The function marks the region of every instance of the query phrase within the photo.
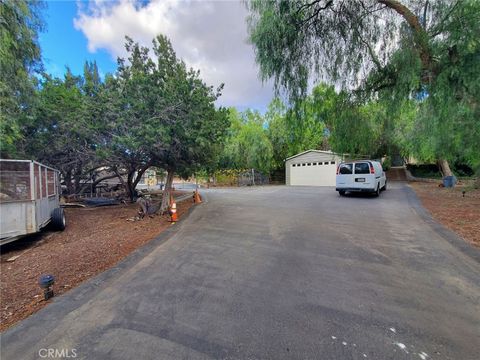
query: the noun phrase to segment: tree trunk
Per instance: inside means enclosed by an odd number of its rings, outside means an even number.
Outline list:
[[[126,175],[127,173],[122,175],[122,174],[119,173],[118,169],[115,168],[113,171],[114,171],[118,178],[120,182],[124,188],[128,195],[128,187],[123,177],[123,175]]]
[[[140,169],[137,173],[137,175],[134,181],[133,182],[133,188],[135,189],[141,179],[141,178],[145,172],[145,171],[151,166],[147,165],[146,166]]]
[[[162,214],[167,211],[167,210],[169,206],[169,202],[172,184],[173,183],[174,171],[173,169],[169,169],[168,171],[167,169],[167,179],[165,185],[164,191],[163,192],[161,204],[160,211]]]
[[[71,171],[69,170],[70,171],[66,171],[64,175],[64,179],[66,187],[67,193],[69,195],[73,194],[72,181],[71,175]]]
[[[452,176],[453,174],[450,168],[448,161],[445,159],[439,159],[437,162],[438,166],[443,177],[448,176]]]
[[[131,169],[128,174],[126,186],[128,194],[130,198],[130,201],[133,202],[136,200],[136,187],[145,171],[151,166],[147,165],[137,171],[137,169]]]
[[[82,176],[81,168],[80,168],[76,170],[74,176],[74,188],[75,194],[79,194],[78,193],[80,190],[80,183]],[[92,197],[92,194],[91,195]]]
[[[134,202],[135,200],[135,187],[133,182],[133,178],[135,174],[136,170],[134,169],[135,170],[130,170],[127,177],[127,182],[126,186],[128,194],[129,197],[131,202]]]

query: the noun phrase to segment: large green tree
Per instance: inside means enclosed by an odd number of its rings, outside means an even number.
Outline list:
[[[234,169],[258,169],[267,175],[272,167],[272,145],[268,137],[267,133],[265,120],[258,111],[247,110],[241,113],[234,108],[229,108],[229,114],[230,126],[228,136],[226,140],[222,162],[223,168]]]
[[[295,103],[293,107],[288,108],[278,99],[274,99],[270,104],[265,115],[265,120],[268,125],[268,135],[273,147],[273,168],[278,169],[283,168],[285,159],[290,156],[309,149],[326,150],[330,150],[345,151],[339,148],[336,143],[331,143],[330,136],[334,121],[338,115],[338,109],[342,108],[342,96],[336,93],[334,88],[325,84],[319,84],[313,88],[312,93]]]
[[[89,169],[95,167],[95,143],[96,129],[90,115],[91,108],[86,107],[85,95],[82,89],[83,77],[74,75],[67,69],[64,79],[55,78],[45,75],[37,92],[36,99],[32,112],[32,116],[22,122],[22,141],[16,142],[17,150],[29,158],[34,159],[54,167],[60,170],[69,193],[77,193],[80,189],[81,183]]]
[[[184,62],[177,57],[171,43],[165,36],[159,35],[153,40],[152,49],[142,46],[127,37],[126,46],[128,62],[120,58],[116,77],[109,78],[107,85],[111,110],[107,112],[109,128],[106,144],[106,157],[123,164],[128,171],[128,188],[133,199],[133,190],[144,171],[151,166],[161,167],[167,171],[167,179],[160,209],[164,210],[167,206],[174,174],[186,176],[211,163],[218,145],[224,136],[228,123],[225,111],[221,109],[217,110],[214,103],[220,95],[222,86],[215,89],[202,81],[199,71],[188,69]]]
[[[430,106],[434,119],[443,119],[431,123],[448,120],[460,135],[461,129],[455,126],[459,117],[446,117],[452,102],[448,100],[450,87],[465,80],[464,76],[454,71],[464,64],[478,62],[479,45],[480,3],[474,0],[403,1],[393,0],[355,0],[347,1],[329,0],[273,1],[253,0],[248,4],[252,14],[249,19],[250,38],[256,48],[256,58],[264,78],[274,78],[276,85],[287,89],[293,99],[305,96],[311,76],[334,82],[345,89],[361,90],[361,94],[376,98],[386,89],[390,98],[396,97],[395,103],[400,103],[423,91],[430,98],[437,98],[439,107]],[[475,113],[477,106],[474,85],[462,87],[459,83],[455,98],[463,103],[461,108],[469,113]],[[447,160],[452,160],[457,155],[444,145],[434,147],[434,154],[445,175],[451,174]],[[478,67],[473,64],[473,78],[478,78]],[[448,126],[437,128],[446,135]],[[476,152],[476,147],[470,150]]]
[[[342,92],[334,116],[328,119],[328,126],[330,133],[329,142],[335,152],[348,154],[351,158],[360,157],[372,157],[377,158],[390,151],[392,143],[391,138],[391,132],[388,131],[388,116],[386,116],[385,109],[382,105],[374,101],[363,104],[359,104],[351,99],[346,93]]]
[[[40,11],[44,6],[43,2],[22,0],[1,0],[0,5],[0,128],[0,152],[2,156],[12,157],[18,155],[17,142],[22,138],[21,122],[32,115],[31,110],[36,82],[35,73],[41,70],[41,54],[38,39],[38,33],[43,29],[44,24],[40,15]]]
[[[338,96],[333,87],[325,84],[319,84],[312,89],[312,93],[294,104],[288,113],[287,119],[290,125],[291,131],[294,135],[294,139],[292,148],[291,155],[310,149],[329,150],[328,138],[329,132],[327,125],[334,116],[336,107],[338,102]]]
[[[154,165],[150,153],[153,148],[163,146],[165,137],[165,129],[161,124],[161,116],[164,112],[164,107],[158,95],[163,89],[162,85],[157,86],[153,74],[155,70],[155,64],[149,55],[149,49],[142,47],[128,37],[125,45],[128,55],[128,59],[118,59],[118,68],[116,76],[107,76],[105,83],[106,94],[105,110],[105,121],[106,125],[99,151],[102,158],[109,163],[126,170],[127,178],[125,185],[131,199],[135,198],[135,188],[142,175],[149,167]]]
[[[267,135],[272,147],[272,170],[280,170],[284,168],[284,160],[289,156],[290,156],[292,145],[295,139],[294,134],[291,128],[289,119],[287,116],[287,106],[278,98],[274,98],[270,103],[265,114],[265,121],[267,124]]]

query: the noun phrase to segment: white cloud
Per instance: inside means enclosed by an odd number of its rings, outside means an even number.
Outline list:
[[[177,53],[188,65],[200,70],[203,78],[208,84],[216,86],[224,82],[225,88],[218,104],[226,106],[251,107],[263,110],[273,95],[271,82],[263,85],[258,76],[258,68],[254,60],[253,47],[247,43],[247,29],[245,19],[248,12],[241,1],[196,1],[152,0],[142,5],[135,1],[121,0],[113,3],[96,0],[87,5],[79,3],[77,16],[74,20],[75,28],[82,31],[87,38],[89,51],[94,52],[100,49],[105,49],[115,58],[125,56],[124,43],[125,34],[145,45],[150,45],[153,38],[160,33],[169,37]]]

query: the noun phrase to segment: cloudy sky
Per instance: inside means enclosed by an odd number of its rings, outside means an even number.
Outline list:
[[[248,12],[241,1],[189,1],[165,0],[135,1],[131,0],[97,1],[87,2],[49,2],[45,19],[48,26],[47,31],[40,38],[46,69],[56,76],[62,76],[66,65],[70,67],[74,73],[81,73],[84,60],[96,60],[102,73],[113,72],[116,67],[116,58],[125,56],[124,37],[127,35],[145,45],[150,45],[153,38],[160,33],[169,37],[177,53],[188,65],[201,70],[202,76],[207,83],[216,86],[224,82],[225,88],[218,105],[235,106],[242,110],[248,107],[263,111],[273,95],[271,83],[263,84],[258,75],[258,68],[254,60],[253,48],[247,41],[246,17]]]

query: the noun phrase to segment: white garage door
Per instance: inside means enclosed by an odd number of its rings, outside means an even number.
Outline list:
[[[312,162],[291,164],[290,175],[290,184],[293,185],[318,186],[335,186],[336,168],[336,163],[333,161],[328,161],[326,162]]]

